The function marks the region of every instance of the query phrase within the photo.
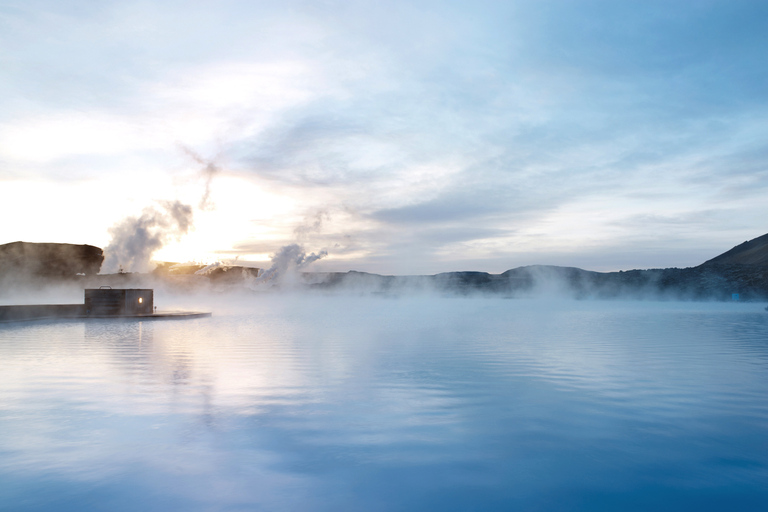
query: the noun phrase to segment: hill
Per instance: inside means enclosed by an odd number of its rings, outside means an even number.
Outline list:
[[[759,237],[741,244],[720,255],[705,262],[703,265],[745,265],[768,266],[768,234]]]
[[[94,275],[98,273],[104,258],[102,249],[89,245],[80,245],[61,243],[30,243],[21,241],[0,245],[0,277],[19,279],[30,277],[55,279],[68,278],[73,278],[79,274]]]

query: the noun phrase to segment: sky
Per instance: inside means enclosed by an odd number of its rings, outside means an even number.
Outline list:
[[[193,218],[186,232],[168,230],[153,257],[156,261],[235,262],[264,267],[283,246],[298,244],[308,253],[328,254],[308,267],[313,270],[356,270],[390,274],[429,274],[462,269],[498,273],[521,265],[552,264],[599,270],[694,266],[768,230],[768,3],[761,1],[386,1],[72,1],[0,0],[0,244],[16,241],[86,243],[105,248],[128,219],[163,210],[174,201],[189,206]]]

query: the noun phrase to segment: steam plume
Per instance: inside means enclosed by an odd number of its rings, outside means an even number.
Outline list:
[[[301,246],[297,244],[293,244],[282,247],[272,258],[272,266],[254,281],[257,284],[268,282],[278,282],[293,272],[310,264],[322,258],[328,254],[325,250],[307,255]]]
[[[112,239],[105,250],[106,256],[102,271],[108,273],[117,271],[119,267],[129,271],[144,272],[151,270],[150,265],[152,255],[166,244],[169,240],[178,239],[192,228],[193,216],[192,207],[177,201],[159,203],[161,208],[151,207],[145,208],[140,217],[127,217],[109,229]]]
[[[201,173],[204,183],[204,191],[199,204],[198,209],[205,211],[210,211],[214,206],[210,199],[212,179],[222,170],[213,161],[207,160],[191,149],[181,144],[180,146],[182,150],[195,161],[203,166]]]

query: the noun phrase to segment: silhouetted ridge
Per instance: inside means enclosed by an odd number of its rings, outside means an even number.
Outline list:
[[[703,265],[747,265],[768,266],[768,234],[743,243],[716,257],[705,262]]]
[[[0,245],[0,277],[22,278],[26,277],[53,278],[71,278],[78,274],[93,275],[98,273],[104,258],[102,249],[89,245],[79,245],[60,243],[40,243],[15,242],[7,244]]]

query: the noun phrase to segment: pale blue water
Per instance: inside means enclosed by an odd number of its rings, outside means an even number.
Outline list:
[[[216,304],[212,318],[183,321],[143,321],[44,322],[0,326],[0,510],[73,510],[258,510],[281,511],[492,510],[595,511],[768,510],[768,315],[760,304],[557,302],[491,299],[263,298],[228,309]]]

